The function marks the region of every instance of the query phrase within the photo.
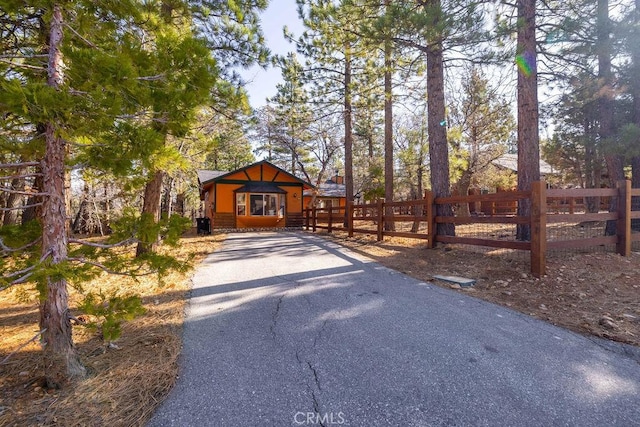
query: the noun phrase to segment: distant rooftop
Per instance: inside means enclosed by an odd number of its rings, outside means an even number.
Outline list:
[[[494,164],[501,167],[517,172],[517,168],[518,158],[517,154],[505,154],[500,157],[492,162]],[[548,163],[541,159],[540,160],[540,174],[545,175],[554,174],[552,167]]]
[[[337,198],[346,196],[346,188],[344,184],[337,184],[330,180],[320,185],[319,184],[317,196],[320,197],[326,197]],[[303,194],[305,196],[310,196],[313,194],[313,190],[305,190]]]

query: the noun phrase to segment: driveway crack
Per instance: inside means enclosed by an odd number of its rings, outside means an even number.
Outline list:
[[[311,374],[312,380],[308,380],[306,386],[311,396],[313,411],[320,416],[316,420],[318,425],[326,427],[321,416],[321,407],[318,393],[322,393],[322,389],[318,371],[311,361],[301,356],[300,351],[296,348],[295,355],[296,359],[303,370],[308,370]]]
[[[322,391],[317,371],[313,365],[312,366],[311,362],[307,361],[308,368],[310,369],[313,375],[314,381],[316,386],[319,391]]]
[[[313,345],[314,349],[317,345],[317,343],[320,339],[324,331],[325,331],[328,320],[324,320],[324,321],[318,332],[314,338]]]
[[[270,332],[274,341],[276,338],[276,331],[277,321],[279,316],[282,303],[283,300],[285,295],[284,294],[279,297],[276,306],[272,316],[272,321],[270,327]]]
[[[315,413],[319,415],[321,414],[320,410],[320,406],[314,391],[313,390],[311,391],[313,402],[313,408]],[[322,427],[326,427],[326,425],[322,417],[318,417],[317,419],[317,423]]]

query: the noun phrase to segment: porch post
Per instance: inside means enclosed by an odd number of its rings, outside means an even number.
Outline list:
[[[317,229],[317,212],[315,204],[312,207],[312,214],[311,212],[312,218],[311,217],[312,224],[312,231],[315,233]]]

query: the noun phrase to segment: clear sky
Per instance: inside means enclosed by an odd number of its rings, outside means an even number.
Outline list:
[[[273,54],[279,54],[283,55],[295,49],[293,45],[286,41],[283,35],[283,27],[286,26],[295,36],[299,36],[303,30],[302,24],[298,17],[295,0],[270,0],[268,8],[261,15],[261,23],[266,40],[266,44]],[[276,92],[276,84],[281,81],[281,74],[279,69],[271,67],[266,70],[259,67],[253,67],[247,70],[241,70],[241,74],[248,83],[246,87],[250,98],[250,102],[253,107],[257,108],[266,104],[265,98],[274,96]]]

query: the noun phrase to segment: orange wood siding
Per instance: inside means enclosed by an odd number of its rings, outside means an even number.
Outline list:
[[[235,195],[233,191],[243,186],[238,184],[226,184],[218,183],[216,186],[217,190],[216,205],[216,212],[233,213],[235,212]]]
[[[294,187],[285,186],[280,187],[287,192],[286,207],[287,213],[298,213],[302,212],[302,191],[303,191],[301,187]]]

